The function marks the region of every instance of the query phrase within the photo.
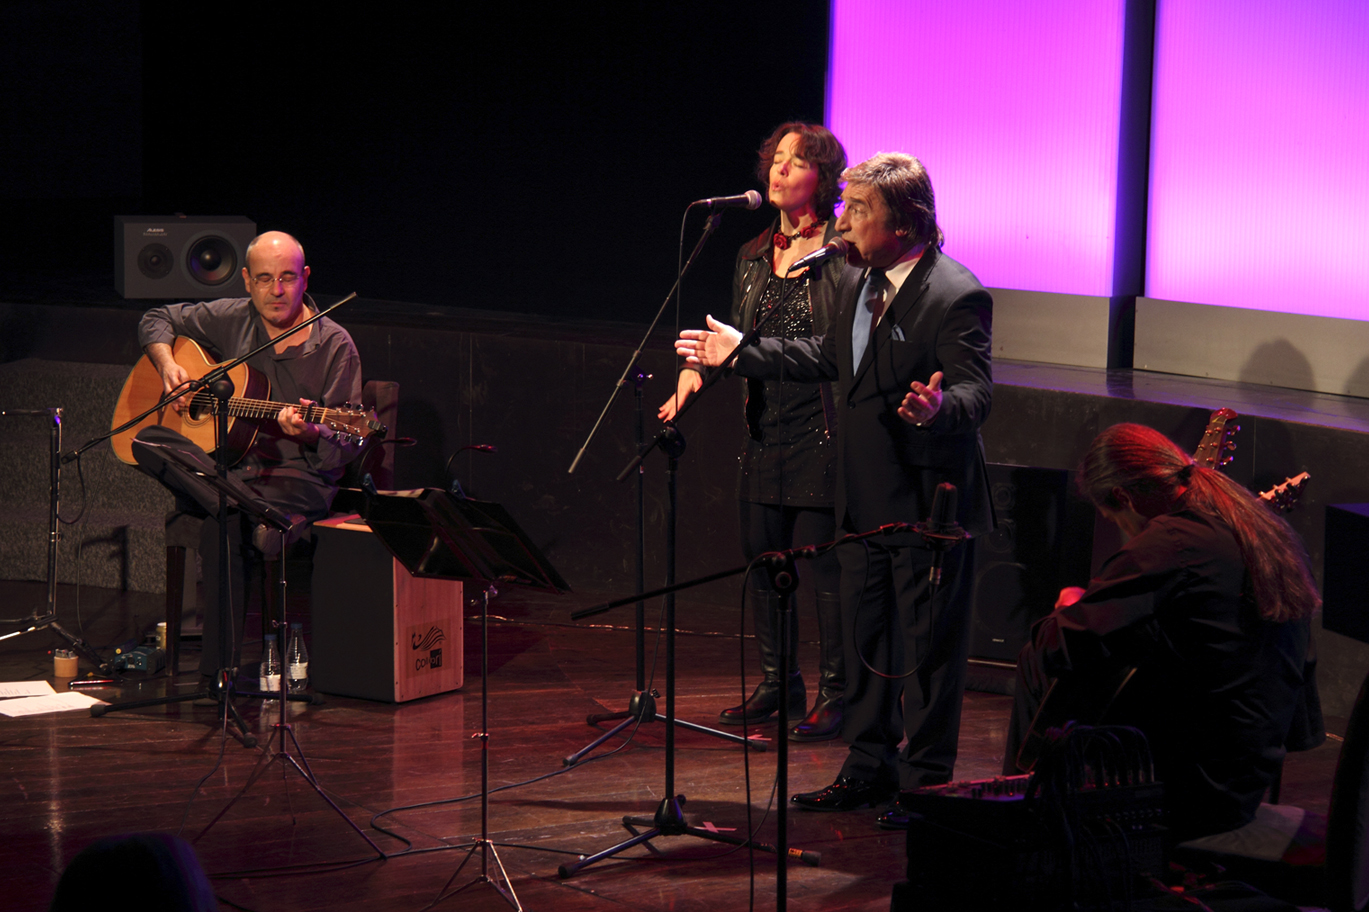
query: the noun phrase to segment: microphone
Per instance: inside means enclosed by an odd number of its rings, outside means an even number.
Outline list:
[[[917,524],[917,529],[924,541],[933,551],[933,559],[929,577],[933,587],[940,586],[945,552],[957,545],[968,536],[956,520],[958,493],[956,486],[947,482],[941,482],[934,491],[930,517],[927,522]]]
[[[943,482],[935,489],[929,522],[929,531],[935,533],[950,533],[955,525],[955,516],[957,511],[958,489],[952,484]]]
[[[802,257],[789,266],[787,272],[791,272],[823,262],[829,258],[846,256],[850,246],[844,239],[838,237],[817,250]]]
[[[727,208],[744,208],[750,210],[758,209],[763,201],[760,193],[754,190],[750,190],[745,193],[731,196],[710,198],[693,202],[689,207],[702,206],[710,209]]]
[[[467,496],[461,486],[458,478],[451,470],[452,463],[461,452],[468,450],[489,453],[497,453],[498,449],[496,445],[482,444],[474,444],[461,447],[451,454],[444,467],[444,474],[450,478],[449,493],[461,500],[466,500]]]

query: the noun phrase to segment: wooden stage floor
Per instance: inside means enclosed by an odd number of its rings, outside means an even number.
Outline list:
[[[0,868],[7,880],[0,904],[13,912],[45,909],[65,862],[96,837],[135,831],[177,831],[194,841],[225,910],[421,910],[437,898],[480,830],[480,697],[478,625],[468,608],[464,689],[399,706],[330,696],[324,706],[291,706],[295,734],[320,784],[387,855],[383,861],[295,775],[273,768],[220,822],[195,839],[245,782],[262,753],[222,736],[215,710],[184,704],[91,717],[84,711],[0,720]],[[596,736],[585,715],[624,707],[635,683],[631,608],[574,624],[570,611],[602,600],[592,595],[552,596],[511,589],[491,603],[490,715],[490,834],[526,910],[740,910],[754,908],[775,908],[775,857],[683,836],[656,840],[659,857],[639,846],[563,881],[557,866],[624,840],[623,815],[650,815],[664,795],[664,728],[648,722],[628,741],[617,739],[571,769],[562,761]],[[789,845],[821,854],[820,867],[791,862],[787,876],[790,910],[884,910],[904,866],[903,835],[877,830],[873,811],[827,814],[797,811],[789,817]],[[690,822],[743,833],[746,828],[746,771],[749,760],[752,808],[761,841],[775,841],[775,814],[766,812],[776,772],[774,751],[750,752],[699,733],[678,732],[674,790],[686,795]],[[681,603],[679,613],[677,710],[680,718],[711,725],[719,709],[739,699],[737,609]],[[85,588],[78,594],[64,585],[59,594],[61,624],[112,656],[112,646],[159,619],[161,597]],[[966,695],[958,778],[990,777],[999,769],[1009,698],[973,692]],[[1288,759],[1283,801],[1325,812],[1338,740]],[[0,642],[0,680],[53,679],[49,651],[64,642],[46,630]],[[846,749],[839,741],[791,747],[791,791],[819,788],[833,779]],[[0,615],[22,617],[46,598],[41,583],[0,583]],[[477,884],[434,908],[475,910],[510,908],[487,885]],[[125,689],[92,692],[110,701],[162,694],[169,683],[163,678]],[[243,700],[242,713],[264,744],[272,722],[259,704]],[[477,856],[459,873],[458,886],[481,872]],[[816,667],[816,644],[802,644],[803,668]],[[173,688],[194,688],[198,676],[185,672]],[[259,645],[249,633],[247,655],[252,668]],[[664,649],[654,685],[664,690]],[[753,730],[763,738],[775,736],[774,723]],[[199,654],[192,650],[181,666],[190,671]],[[137,907],[136,897],[121,896],[116,905]],[[1328,728],[1340,734],[1344,720],[1329,719]],[[744,644],[751,675],[754,643]]]

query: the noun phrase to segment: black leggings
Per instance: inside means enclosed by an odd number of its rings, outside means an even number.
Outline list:
[[[739,503],[741,538],[744,556],[748,561],[763,553],[788,549],[796,545],[822,544],[833,540],[837,528],[832,508],[807,508],[743,502]],[[834,551],[805,563],[798,576],[811,580],[814,592],[839,593],[839,565]],[[770,587],[768,576],[764,570],[753,571],[750,581],[752,588],[767,591]]]

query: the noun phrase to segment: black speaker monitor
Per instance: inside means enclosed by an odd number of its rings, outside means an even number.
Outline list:
[[[1366,546],[1369,541],[1369,503],[1346,503],[1327,506],[1325,517],[1322,624],[1323,628],[1369,644],[1369,561],[1365,560]]]
[[[1029,639],[1031,623],[1050,612],[1061,587],[1088,584],[1094,535],[1094,508],[1072,490],[1072,473],[1063,470],[992,464],[987,467],[998,525],[994,532],[977,540],[974,557],[970,656],[1011,663]]]
[[[246,295],[240,277],[247,245],[256,234],[256,223],[242,216],[115,216],[115,288],[125,298],[189,300]]]

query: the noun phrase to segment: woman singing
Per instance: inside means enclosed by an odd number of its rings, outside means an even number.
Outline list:
[[[839,196],[838,178],[846,165],[845,151],[836,138],[823,126],[794,122],[779,126],[759,149],[758,176],[779,216],[774,223],[737,253],[730,324],[746,331],[782,300],[782,309],[765,324],[763,335],[796,338],[825,335],[836,313],[835,294],[840,263],[787,276],[788,266],[836,236],[834,208]],[[746,380],[744,414],[749,434],[741,454],[738,490],[742,543],[747,560],[765,552],[832,541],[835,528],[833,497],[835,446],[829,436],[835,417],[830,385]],[[801,717],[808,702],[796,655],[797,623],[790,627],[788,669],[779,667],[776,637],[778,600],[763,570],[749,577],[747,587],[764,677],[744,703],[721,711],[719,720],[728,725],[765,721],[777,712],[781,687],[787,687],[791,720]],[[806,566],[814,587],[820,639],[820,684],[812,711],[790,730],[789,738],[799,741],[827,740],[840,736],[845,679],[838,595],[838,565],[830,552]],[[659,409],[662,420],[674,419],[678,405],[701,387],[702,377],[695,369],[680,371],[677,395]]]

